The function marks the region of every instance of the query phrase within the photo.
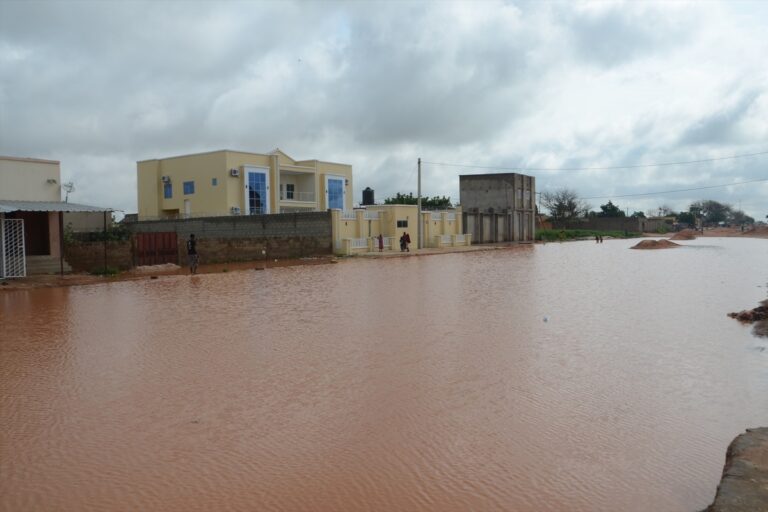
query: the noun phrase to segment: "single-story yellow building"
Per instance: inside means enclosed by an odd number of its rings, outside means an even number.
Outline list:
[[[412,248],[418,247],[419,221],[422,229],[422,246],[433,248],[470,245],[472,237],[463,234],[461,208],[439,211],[422,211],[419,216],[417,205],[371,205],[349,211],[331,210],[334,253],[350,255],[356,253],[377,251],[377,239],[380,234],[384,237],[384,250],[399,250],[399,238],[408,232]]]

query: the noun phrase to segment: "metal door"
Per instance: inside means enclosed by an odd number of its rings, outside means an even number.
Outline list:
[[[178,264],[178,241],[176,232],[158,232],[156,233],[136,233],[134,236],[135,260],[137,266],[170,263]]]

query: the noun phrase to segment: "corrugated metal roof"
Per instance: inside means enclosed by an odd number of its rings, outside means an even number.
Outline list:
[[[64,202],[27,201],[5,200],[0,200],[0,213],[8,213],[18,211],[56,212],[109,212],[114,211],[114,209]]]

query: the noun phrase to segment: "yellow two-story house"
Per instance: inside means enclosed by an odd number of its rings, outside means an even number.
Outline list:
[[[295,160],[278,149],[266,154],[227,150],[141,161],[137,162],[138,220],[230,215],[247,215],[317,211],[329,209],[352,210],[352,165],[314,160]]]

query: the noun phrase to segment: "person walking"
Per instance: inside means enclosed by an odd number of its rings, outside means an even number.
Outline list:
[[[196,248],[196,240],[194,234],[190,234],[190,236],[186,243],[187,252],[188,258],[188,262],[190,269],[190,274],[196,274],[198,266],[199,258]]]
[[[400,248],[401,252],[404,252],[406,248],[406,237],[405,233],[399,238]]]
[[[378,246],[379,252],[383,252],[384,243],[382,234],[379,234],[377,238],[378,242]]]
[[[411,240],[409,235],[406,231],[404,234],[405,240],[405,244],[406,252],[410,252],[409,246],[411,242]]]

